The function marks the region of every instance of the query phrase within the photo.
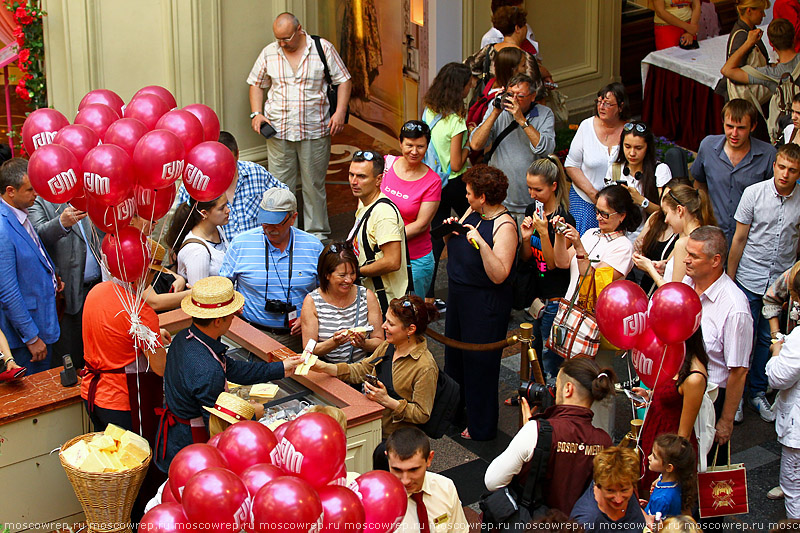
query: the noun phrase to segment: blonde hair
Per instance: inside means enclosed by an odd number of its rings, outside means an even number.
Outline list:
[[[536,160],[528,167],[527,174],[533,176],[541,176],[548,185],[557,184],[557,188],[555,192],[557,203],[561,205],[565,211],[569,212],[569,183],[564,169],[558,157],[551,155]]]
[[[639,458],[636,452],[628,447],[612,446],[605,449],[596,455],[593,461],[593,479],[596,486],[609,488],[616,486],[633,486],[638,482],[640,469]]]
[[[743,17],[745,12],[748,8],[753,9],[760,9],[767,10],[770,6],[770,0],[738,0],[736,7],[739,17]]]
[[[345,432],[347,431],[347,418],[343,411],[339,408],[331,406],[313,405],[306,410],[306,413],[314,413],[312,412],[322,413],[332,417],[336,420]]]
[[[668,518],[662,522],[661,533],[669,532],[694,533],[702,533],[702,530],[695,520],[691,516],[683,515],[676,516],[673,516]]]

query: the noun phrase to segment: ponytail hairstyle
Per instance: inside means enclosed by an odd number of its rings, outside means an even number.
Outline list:
[[[551,154],[543,158],[535,160],[530,166],[527,171],[527,175],[537,176],[541,176],[547,185],[558,184],[555,191],[557,202],[565,212],[569,212],[569,186],[566,174],[560,160],[556,156]]]
[[[675,211],[679,205],[684,207],[688,213],[695,217],[701,226],[716,226],[717,224],[708,195],[704,191],[685,185],[680,185],[670,189],[662,196],[662,202]]]
[[[678,435],[665,433],[655,438],[653,449],[658,448],[660,458],[664,466],[672,465],[681,488],[681,498],[682,512],[687,514],[691,513],[697,501],[697,479],[696,454],[692,445],[686,438]]]
[[[660,209],[650,216],[650,222],[645,232],[642,237],[641,251],[642,255],[649,256],[653,249],[657,244],[662,234],[669,228],[665,218],[666,216],[663,210]],[[664,186],[664,190],[676,187],[678,185],[690,185],[689,178],[678,177],[674,177]],[[665,195],[663,193],[659,199],[659,204]]]
[[[176,254],[187,234],[204,219],[201,211],[213,209],[219,199],[219,197],[213,200],[205,202],[199,202],[194,199],[190,199],[189,202],[179,204],[174,213],[166,237],[166,244],[172,248],[174,254]]]
[[[642,170],[638,180],[641,184],[643,196],[647,198],[650,202],[658,202],[658,189],[656,183],[655,169],[658,163],[655,154],[655,138],[653,132],[644,122],[638,121],[630,121],[625,124],[620,139],[617,158],[615,162],[623,165],[623,168],[627,168],[628,162],[624,152],[624,144],[626,137],[631,136],[642,138],[646,144],[645,154],[642,163]]]
[[[579,385],[583,389],[593,402],[602,400],[615,393],[614,385],[617,379],[614,371],[610,368],[604,368],[600,369],[594,360],[584,357],[578,356],[568,360],[563,363],[560,370],[575,384]]]

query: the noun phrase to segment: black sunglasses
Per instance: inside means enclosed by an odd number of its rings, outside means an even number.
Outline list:
[[[407,123],[402,126],[402,131],[410,133],[414,131],[419,131],[424,134],[429,132],[429,128],[426,124],[422,123]]]
[[[336,242],[331,244],[329,248],[327,253],[338,254],[347,251],[354,251],[354,248],[351,242]]]
[[[418,315],[416,307],[413,303],[408,297],[409,296],[404,296],[402,300],[401,306],[404,308],[408,308],[410,307],[415,317]]]

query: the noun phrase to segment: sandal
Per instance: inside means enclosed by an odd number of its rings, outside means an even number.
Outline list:
[[[460,437],[463,439],[468,440],[472,440],[470,435],[469,432],[468,428],[467,428],[461,432]]]

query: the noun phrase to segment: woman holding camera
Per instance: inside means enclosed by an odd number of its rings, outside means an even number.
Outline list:
[[[570,211],[576,221],[579,235],[583,235],[588,229],[597,227],[595,204],[597,200],[598,190],[604,186],[604,180],[611,161],[616,158],[620,136],[626,119],[630,116],[629,103],[625,87],[620,83],[612,83],[602,88],[597,94],[597,99],[593,116],[582,121],[573,140],[564,166],[573,186],[570,192]]]
[[[320,286],[304,298],[302,318],[303,347],[312,339],[317,342],[313,352],[328,363],[350,363],[359,361],[375,350],[384,341],[381,327],[382,315],[380,305],[374,293],[364,287],[355,284],[358,274],[358,261],[351,244],[343,242],[332,242],[324,249],[319,258],[317,272]],[[363,332],[357,328],[372,326],[372,331]]]
[[[592,403],[613,396],[616,377],[611,367],[600,369],[594,361],[587,358],[577,357],[564,361],[558,373],[555,387],[541,393],[555,396],[555,404],[531,418],[529,405],[526,399],[522,400],[524,425],[514,437],[505,451],[492,461],[485,473],[484,481],[488,490],[497,490],[510,484],[520,494],[529,473],[523,467],[532,459],[538,439],[540,420],[546,420],[553,429],[545,491],[545,502],[547,506],[569,513],[592,479],[592,458],[598,451],[612,444],[612,440],[606,431],[593,426]],[[581,448],[571,445],[580,442]]]
[[[429,419],[435,396],[439,369],[437,364],[429,350],[424,335],[429,323],[437,318],[438,312],[434,306],[415,295],[409,295],[402,298],[395,298],[390,302],[383,325],[386,340],[380,344],[371,356],[358,362],[333,364],[318,360],[312,369],[336,377],[350,384],[364,383],[364,395],[385,408],[382,419],[383,439],[400,427],[424,424]]]
[[[470,168],[462,177],[466,185],[466,196],[470,208],[459,222],[466,230],[466,234],[452,234],[446,237],[448,256],[449,297],[445,328],[445,336],[465,342],[481,344],[499,341],[506,337],[512,302],[512,277],[518,241],[516,223],[503,205],[508,187],[508,179],[500,169],[481,164]],[[445,371],[461,386],[461,404],[466,408],[467,428],[460,434],[464,439],[490,440],[496,437],[498,418],[498,384],[502,349],[487,351],[467,351],[446,346],[445,351]]]
[[[550,221],[556,216],[562,217],[568,224],[575,225],[574,219],[569,213],[569,187],[563,167],[556,156],[552,155],[534,161],[528,169],[526,179],[529,192],[534,201],[526,210],[524,219],[520,227],[523,244],[520,249],[520,273],[524,267],[532,270],[534,303],[540,315],[534,315],[536,331],[540,334],[535,335],[534,348],[541,355],[542,371],[549,378],[554,378],[562,361],[560,357],[549,350],[544,350],[558,307],[558,302],[566,293],[569,286],[570,277],[569,268],[559,268],[555,266],[554,247],[556,228]]]

